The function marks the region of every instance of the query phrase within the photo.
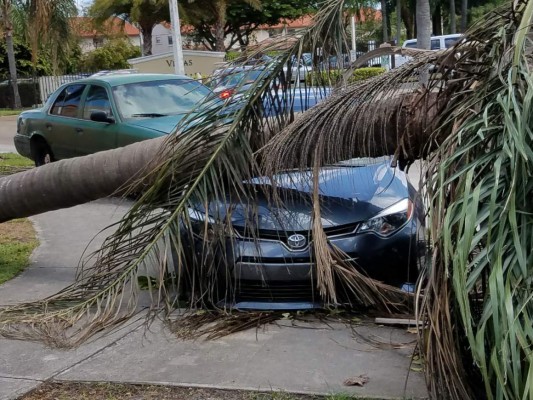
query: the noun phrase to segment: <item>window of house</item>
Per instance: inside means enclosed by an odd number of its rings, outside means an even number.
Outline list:
[[[157,44],[161,44],[161,39],[158,35],[155,39],[156,43]]]
[[[172,36],[168,36],[168,44],[171,45],[173,44],[173,40]]]
[[[93,38],[93,44],[95,48],[97,48],[101,47],[104,43],[104,39],[102,38]]]

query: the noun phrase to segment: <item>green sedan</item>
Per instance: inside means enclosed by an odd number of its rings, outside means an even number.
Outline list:
[[[33,160],[37,166],[61,159],[75,157],[124,146],[136,142],[164,135],[172,132],[180,120],[211,94],[210,90],[199,82],[185,76],[162,74],[129,74],[127,75],[107,75],[75,81],[64,85],[51,95],[42,108],[26,111],[20,114],[17,124],[17,132],[14,138],[15,147],[20,154]]]

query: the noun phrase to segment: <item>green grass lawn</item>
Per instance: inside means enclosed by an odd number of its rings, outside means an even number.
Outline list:
[[[17,154],[11,153],[0,153],[0,166],[7,167],[30,167],[34,165],[32,160]]]
[[[0,224],[0,285],[18,274],[29,264],[29,258],[32,252],[38,244],[33,226],[29,220],[25,219],[19,219]],[[7,153],[5,154],[0,154],[0,175],[28,168],[33,165],[33,161],[15,154]]]
[[[5,116],[18,115],[23,111],[25,110],[19,109],[12,109],[0,108],[0,117]]]

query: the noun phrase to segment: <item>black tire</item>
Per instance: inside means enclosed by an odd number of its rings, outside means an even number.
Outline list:
[[[49,146],[44,139],[35,139],[31,144],[31,154],[34,161],[36,167],[44,165],[50,163],[54,160],[52,152]]]

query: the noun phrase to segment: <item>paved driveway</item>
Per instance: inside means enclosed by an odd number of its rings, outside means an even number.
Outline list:
[[[378,349],[355,337],[351,329],[341,324],[302,323],[295,327],[288,323],[268,326],[264,329],[247,331],[214,341],[179,341],[161,325],[156,322],[148,332],[137,322],[105,337],[94,340],[74,350],[60,350],[48,348],[38,343],[0,339],[0,400],[14,399],[46,380],[71,381],[104,381],[214,387],[235,389],[272,390],[318,393],[346,392],[372,398],[421,398],[427,395],[422,375],[409,370],[409,356],[413,349],[412,343],[396,348]],[[127,211],[129,204],[112,199],[105,199],[84,205],[43,214],[32,218],[40,237],[41,245],[34,253],[31,265],[18,277],[0,287],[0,304],[12,304],[22,301],[39,299],[55,292],[71,282],[81,254],[96,232],[118,219]],[[388,343],[410,343],[416,338],[402,329],[370,325],[357,327],[358,333],[365,337],[373,337]],[[363,387],[343,387],[344,379],[365,374],[371,380]],[[102,238],[90,243],[90,249],[96,249]],[[405,393],[403,387],[409,374]]]
[[[16,132],[16,124],[17,116],[8,116],[4,117],[0,117],[0,152],[15,152],[15,148],[13,142],[13,137]]]

